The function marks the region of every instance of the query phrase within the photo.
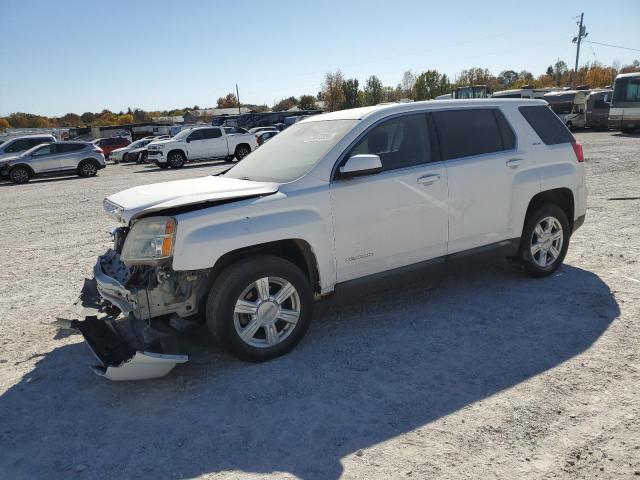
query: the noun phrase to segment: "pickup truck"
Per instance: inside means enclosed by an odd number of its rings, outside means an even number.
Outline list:
[[[573,232],[585,222],[587,190],[582,146],[543,100],[475,99],[379,105],[323,114],[295,123],[221,175],[139,186],[112,195],[104,200],[104,210],[120,224],[113,232],[113,247],[99,258],[80,296],[84,319],[75,323],[102,363],[95,371],[111,379],[147,378],[164,374],[186,358],[168,337],[204,324],[218,343],[240,358],[261,362],[287,353],[302,339],[311,322],[314,300],[359,280],[411,270],[415,273],[435,262],[486,252],[499,256],[534,278],[551,275],[562,265]],[[386,282],[403,284],[394,276]]]
[[[229,162],[235,159],[240,160],[256,149],[258,145],[256,136],[241,129],[230,127],[208,127],[196,127],[182,131],[170,139],[150,143],[147,148],[148,161],[155,163],[161,168],[180,168],[188,161],[222,158]]]

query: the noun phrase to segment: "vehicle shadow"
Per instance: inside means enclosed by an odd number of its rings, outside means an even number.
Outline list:
[[[47,176],[31,178],[28,183],[24,184],[16,184],[7,179],[7,180],[4,179],[0,181],[0,187],[8,187],[6,186],[19,187],[34,184],[42,184],[62,181],[85,180],[87,179],[74,174],[62,176],[57,176],[45,177]]]
[[[90,478],[124,477],[187,478],[227,470],[262,473],[287,472],[306,479],[336,479],[342,474],[341,458],[413,430],[553,368],[588,349],[620,313],[609,287],[596,274],[567,265],[553,276],[539,281],[526,278],[501,265],[469,266],[412,283],[396,281],[381,290],[321,301],[306,339],[291,354],[263,364],[242,363],[221,352],[202,337],[190,348],[191,362],[178,367],[166,378],[143,382],[111,383],[92,374],[83,364],[93,361],[84,344],[65,345],[46,354],[22,380],[0,397],[0,453],[0,478],[63,476],[81,465]]]

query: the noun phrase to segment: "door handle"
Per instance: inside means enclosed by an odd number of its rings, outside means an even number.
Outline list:
[[[517,168],[518,166],[524,162],[524,159],[518,158],[515,158],[508,160],[506,163],[507,166],[513,169]]]
[[[421,185],[430,185],[434,183],[440,179],[440,174],[429,174],[418,178],[417,183]]]

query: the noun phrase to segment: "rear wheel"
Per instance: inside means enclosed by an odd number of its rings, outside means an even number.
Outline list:
[[[167,160],[168,165],[172,168],[179,168],[183,167],[186,159],[183,153],[178,151],[174,151],[169,153]]]
[[[548,204],[538,208],[527,216],[520,244],[519,259],[529,275],[536,277],[548,276],[557,270],[564,260],[569,245],[570,233],[570,226],[565,212],[556,205]]]
[[[313,304],[312,290],[308,280],[303,272],[295,265],[279,257],[265,255],[248,258],[235,263],[222,272],[214,284],[208,296],[206,308],[207,325],[215,338],[224,348],[240,358],[251,361],[265,361],[285,354],[295,347],[303,337],[311,321]]]
[[[10,170],[9,177],[10,181],[17,184],[21,184],[29,182],[30,176],[31,178],[31,173],[27,167],[21,166],[16,166]]]
[[[251,153],[251,149],[246,145],[240,145],[236,147],[235,153],[235,157],[237,160],[241,160],[245,157],[250,153]]]
[[[141,164],[143,163],[147,163],[147,160],[148,156],[147,152],[142,152],[141,154],[140,152],[138,159],[137,158],[137,163]]]
[[[80,177],[91,177],[97,175],[98,166],[96,162],[92,160],[84,160],[78,165],[77,172]]]

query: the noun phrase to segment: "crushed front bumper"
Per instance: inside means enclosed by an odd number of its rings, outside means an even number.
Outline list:
[[[72,320],[60,319],[65,327],[77,330],[82,334],[87,344],[100,363],[91,367],[95,373],[111,380],[137,380],[154,378],[164,376],[178,364],[188,362],[188,356],[179,353],[177,332],[164,322],[152,319],[144,320],[133,315],[135,304],[131,294],[122,284],[103,271],[101,257],[95,266],[93,279],[86,279],[81,293],[72,310],[76,318]]]

